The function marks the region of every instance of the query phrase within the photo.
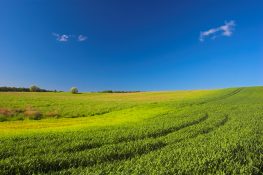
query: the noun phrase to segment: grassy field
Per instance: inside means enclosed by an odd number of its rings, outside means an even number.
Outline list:
[[[59,93],[0,93],[0,174],[126,174],[232,174],[263,174],[263,87],[247,87],[245,88],[235,88],[212,90],[161,92],[115,93],[85,93],[81,94]]]

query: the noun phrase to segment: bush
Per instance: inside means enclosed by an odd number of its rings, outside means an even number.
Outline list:
[[[72,87],[70,90],[71,93],[73,94],[77,94],[78,93],[78,89],[76,87]]]
[[[7,117],[0,114],[0,122],[2,122],[7,121]]]
[[[30,87],[30,91],[32,92],[36,92],[40,91],[40,88],[34,85]]]
[[[46,116],[50,117],[59,118],[60,116],[60,114],[56,111],[50,111],[46,113]]]
[[[28,110],[24,112],[25,117],[26,116],[31,120],[40,120],[42,118],[42,114],[38,111],[32,110]]]

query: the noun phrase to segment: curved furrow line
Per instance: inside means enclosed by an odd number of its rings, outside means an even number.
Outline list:
[[[68,150],[65,150],[65,152],[71,152],[82,151],[90,149],[94,149],[102,147],[106,145],[116,144],[120,144],[128,142],[135,141],[143,140],[153,138],[158,138],[163,137],[167,135],[180,130],[200,123],[203,122],[208,119],[208,114],[205,114],[204,116],[196,120],[190,122],[184,123],[178,126],[172,127],[148,134],[142,137],[132,138],[121,138],[116,142],[111,143],[107,144],[95,145],[97,144],[92,145],[88,143],[79,145],[76,147],[69,148]]]
[[[113,156],[109,159],[105,161],[100,162],[90,166],[94,166],[98,164],[105,163],[110,161],[114,162],[119,161],[131,159],[135,157],[136,156],[144,156],[146,155],[164,148],[172,144],[180,143],[181,142],[186,140],[193,139],[201,135],[210,133],[214,131],[218,128],[226,124],[228,120],[229,120],[228,115],[225,115],[223,119],[218,122],[212,127],[207,128],[199,131],[195,134],[190,137],[182,138],[184,139],[179,139],[171,143],[169,143],[162,141],[158,139],[157,140],[158,146],[155,146],[150,149],[146,150],[148,151],[143,150],[143,151],[136,154],[130,153],[132,154],[118,155],[110,155]],[[77,168],[82,166],[77,166],[79,167],[74,167]]]
[[[121,144],[129,142],[141,141],[142,140],[153,138],[159,138],[167,135],[185,128],[198,124],[208,119],[208,115],[206,113],[204,116],[197,119],[196,120],[180,124],[180,125],[163,129],[162,130],[158,130],[144,135],[132,137],[122,137],[113,142],[101,144],[102,143],[97,143],[85,142],[81,144],[74,146],[69,147],[58,150],[53,151],[54,154],[61,153],[71,153],[78,152],[95,149],[99,149],[104,146]],[[49,154],[49,152],[41,151],[43,152],[30,152],[26,154],[27,157],[30,153],[33,156],[37,154],[38,155],[42,155]],[[3,159],[7,159],[12,156],[15,156],[15,154],[11,154],[3,153],[5,154],[0,154],[0,159],[5,160]]]
[[[202,130],[201,129],[200,134],[207,134],[213,131],[226,124],[228,121],[229,120],[228,115],[225,115],[224,118],[215,124],[214,127],[208,128],[204,130]]]
[[[231,97],[241,92],[244,88],[239,88],[227,94],[223,95],[222,96],[207,100],[208,101],[199,102],[201,103],[197,103],[195,104],[200,105],[212,102],[223,100],[227,98]]]
[[[154,133],[150,133],[147,138],[157,138],[165,136],[169,134],[186,128],[200,123],[203,122],[208,119],[208,114],[205,114],[204,116],[198,119],[187,123],[183,123],[182,125],[175,127],[168,128],[163,130],[159,132]]]
[[[112,162],[126,160],[131,159],[134,157],[139,156],[146,155],[150,153],[164,148],[169,145],[181,142],[185,140],[192,139],[200,135],[209,133],[224,125],[228,122],[228,117],[226,114],[225,117],[214,125],[213,127],[202,129],[195,134],[190,137],[185,137],[187,138],[177,140],[171,143],[167,143],[164,141],[156,138],[160,138],[163,136],[157,137],[152,137],[147,140],[138,140],[130,142],[124,142],[120,144],[114,145],[109,146],[111,147],[103,147],[99,152],[95,151],[86,153],[85,151],[72,154],[61,154],[60,157],[57,155],[46,159],[42,157],[37,157],[33,158],[31,162],[27,162],[28,166],[22,165],[21,167],[19,162],[24,160],[17,160],[17,162],[1,162],[0,169],[6,170],[7,174],[13,173],[18,171],[23,174],[24,172],[37,173],[48,173],[55,172],[71,168],[85,167],[89,167],[108,162]],[[203,120],[199,121],[199,123]],[[16,164],[16,166],[12,165]],[[12,168],[17,167],[14,169]]]
[[[170,143],[173,144],[178,143],[184,141],[189,140],[187,139],[192,139],[198,137],[199,135],[208,134],[214,131],[220,127],[224,126],[228,121],[229,119],[228,115],[225,115],[223,119],[218,122],[211,127],[205,128],[200,129],[200,130],[191,136],[184,138],[176,140]]]
[[[33,156],[26,166],[25,164],[20,166],[20,162],[23,162],[25,158],[23,157],[19,157],[15,160],[11,160],[12,163],[7,160],[0,162],[0,169],[6,170],[7,174],[9,174],[15,171],[18,171],[23,174],[23,172],[37,173],[41,172],[44,173],[48,173],[54,171],[59,171],[70,168],[74,167],[75,168],[85,166],[92,166],[103,163],[108,162],[125,160],[133,158],[133,157],[148,154],[153,151],[156,151],[168,145],[167,143],[159,139],[160,138],[184,128],[195,125],[204,121],[209,117],[206,113],[204,116],[198,119],[188,123],[185,123],[179,126],[170,128],[169,129],[152,134],[152,133],[146,137],[134,140],[128,140],[119,142],[114,144],[103,145],[100,147],[96,147],[100,150],[92,149],[88,152],[85,151],[88,149],[80,150],[70,150],[73,152],[61,152],[56,155],[50,155],[42,156],[44,155]],[[16,166],[9,166],[15,164]],[[12,169],[16,167],[16,170]]]
[[[166,146],[166,143],[159,141],[154,142],[156,143],[142,143],[131,146],[133,147],[128,147],[127,145],[121,145],[118,147],[105,149],[100,152],[96,152],[86,153],[84,152],[73,155],[74,154],[55,155],[51,155],[48,157],[34,157],[30,160],[19,159],[17,160],[5,161],[0,162],[0,169],[2,174],[31,174],[46,173],[50,173],[59,171],[71,168],[86,167],[90,167],[101,163],[117,161],[125,160],[133,158],[133,157],[143,155]],[[123,149],[126,146],[126,149],[124,152]],[[103,153],[107,150],[107,154]]]

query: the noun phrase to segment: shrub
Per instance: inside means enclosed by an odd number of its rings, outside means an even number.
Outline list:
[[[60,114],[56,111],[50,111],[46,113],[46,116],[51,117],[59,118],[60,116]]]
[[[0,114],[0,122],[2,122],[7,121],[7,117]]]
[[[76,87],[72,87],[70,90],[71,93],[73,94],[77,94],[78,93],[78,89]]]
[[[33,110],[26,110],[24,113],[25,116],[28,116],[29,119],[36,120],[40,120],[42,116],[42,115],[39,111]]]
[[[16,113],[15,112],[9,109],[5,108],[0,108],[0,115],[7,116],[12,116]]]
[[[30,87],[30,91],[32,92],[36,92],[40,91],[40,88],[34,85]]]

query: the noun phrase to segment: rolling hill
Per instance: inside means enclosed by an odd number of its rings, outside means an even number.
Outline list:
[[[88,93],[76,94],[47,92],[43,93],[17,92],[0,92],[0,174],[259,174],[263,172],[263,87],[241,87],[227,89],[157,92],[115,93]]]

